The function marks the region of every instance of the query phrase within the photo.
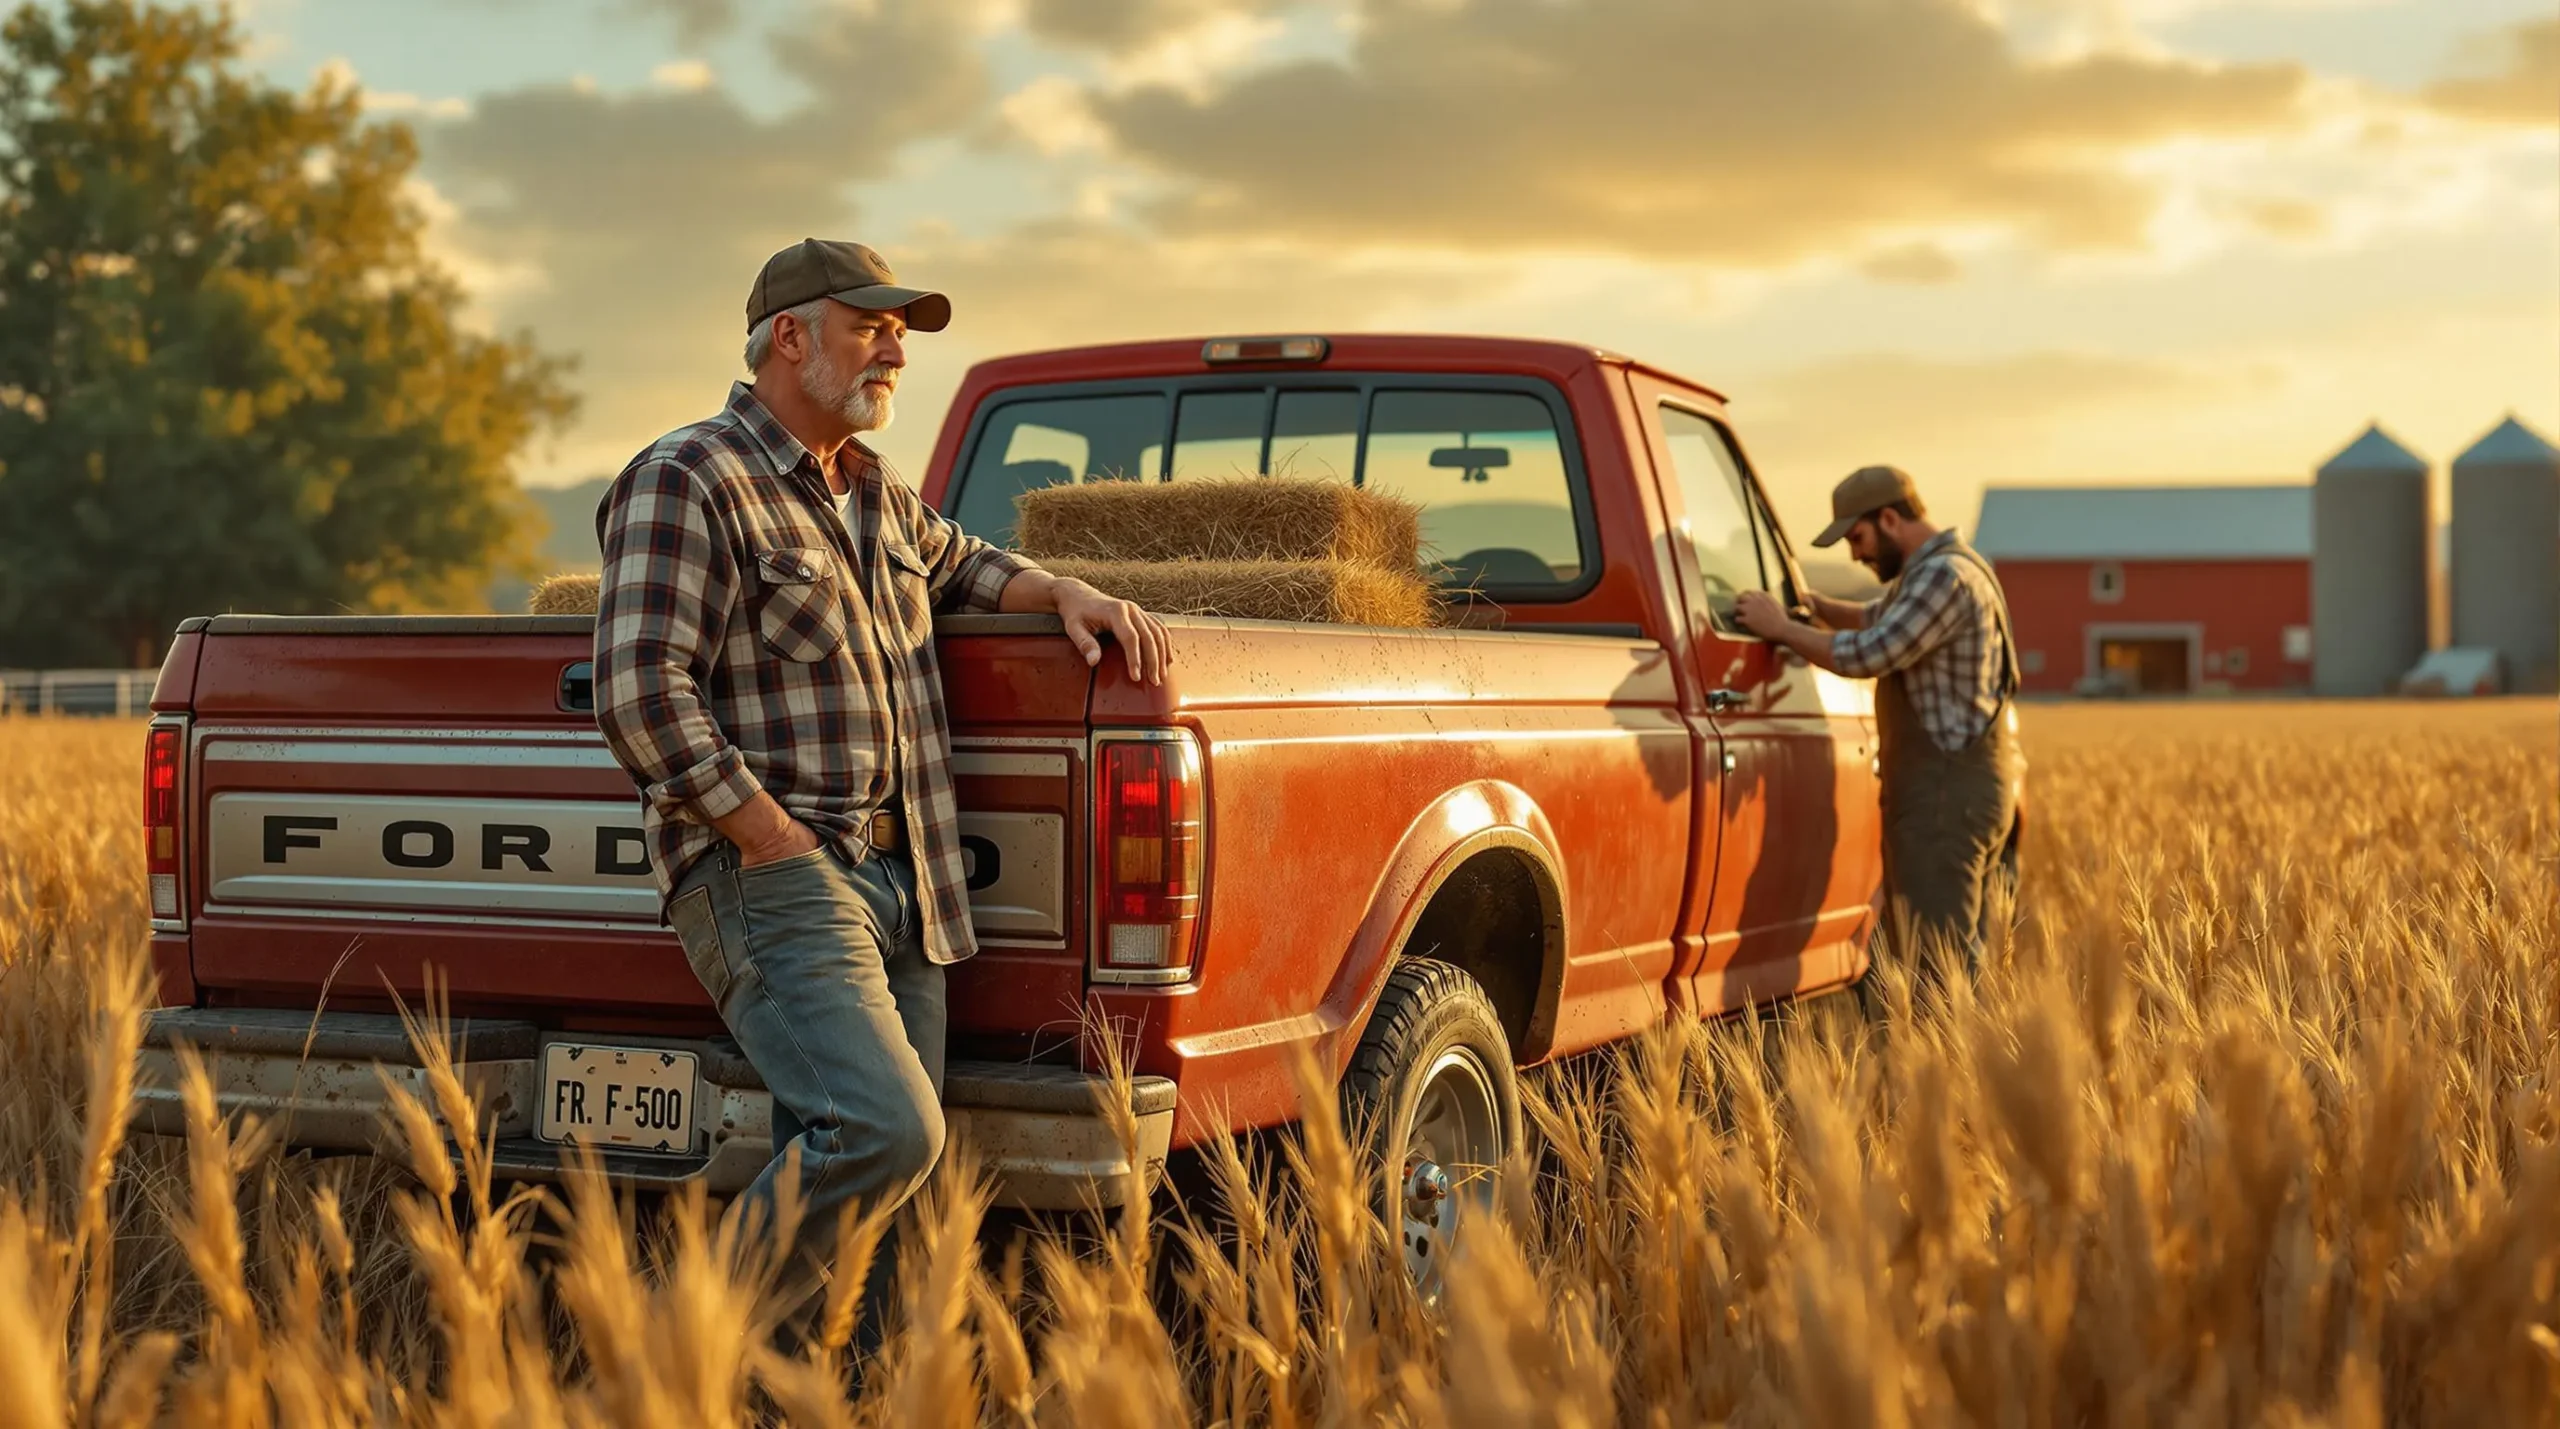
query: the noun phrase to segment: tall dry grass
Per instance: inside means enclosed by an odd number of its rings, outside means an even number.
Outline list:
[[[761,1242],[686,1202],[639,1234],[600,1181],[580,1179],[548,1222],[492,1184],[483,1158],[447,1159],[441,1127],[475,1121],[463,1083],[442,1070],[400,1119],[412,1166],[281,1158],[258,1128],[220,1125],[200,1090],[186,1143],[119,1144],[139,990],[133,727],[0,722],[0,1425],[174,1423],[845,1424],[1480,1423],[2560,1423],[2560,711],[2543,702],[2464,706],[2220,706],[2030,712],[2033,843],[2013,955],[1971,992],[1919,1005],[1894,981],[1873,1024],[1847,998],[1649,1041],[1626,1058],[1540,1078],[1541,1161],[1502,1174],[1500,1224],[1476,1227],[1436,1317],[1405,1293],[1341,1129],[1319,1114],[1298,1138],[1213,1147],[1199,1203],[997,1245],[981,1234],[984,1193],[955,1167],[913,1215],[899,1328],[847,1397],[853,1301],[838,1293],[810,1350],[785,1361],[766,1349]],[[882,1227],[843,1226],[845,1259],[868,1260]]]

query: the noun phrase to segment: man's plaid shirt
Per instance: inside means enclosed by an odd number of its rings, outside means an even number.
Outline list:
[[[2019,682],[2013,644],[2009,637],[2005,599],[1990,569],[1953,530],[1943,531],[1919,547],[1885,595],[1867,605],[1864,628],[1834,634],[1831,649],[1840,674],[1866,679],[1902,671],[1919,723],[1934,745],[1951,753],[1966,748],[1987,729]]]
[[[603,567],[595,647],[596,718],[617,759],[641,786],[653,873],[664,895],[722,838],[711,824],[762,791],[854,859],[866,856],[869,815],[893,803],[903,804],[931,961],[948,964],[973,954],[943,694],[931,631],[936,610],[995,611],[1004,586],[1030,563],[970,536],[930,509],[868,449],[849,441],[836,460],[852,496],[843,517],[813,455],[740,383],[722,413],[666,435],[623,469],[598,508]]]

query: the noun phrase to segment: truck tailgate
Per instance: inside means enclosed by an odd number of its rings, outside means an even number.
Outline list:
[[[688,1032],[718,1025],[662,917],[645,859],[636,795],[582,707],[591,637],[586,621],[527,617],[217,618],[203,625],[191,678],[186,952],[202,1004],[309,1007],[326,986],[331,1007],[356,1008],[422,993],[432,967],[461,1011],[531,1017],[549,1026]],[[1071,1043],[1083,992],[1085,725],[1092,676],[1050,622],[996,617],[948,621],[939,647],[955,722],[955,773],[982,957],[954,970],[953,1042],[1021,1052]]]

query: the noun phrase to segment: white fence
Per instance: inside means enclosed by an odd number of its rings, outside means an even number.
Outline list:
[[[62,669],[58,670],[0,670],[0,714],[67,714],[132,717],[147,713],[150,695],[160,672],[156,669]]]

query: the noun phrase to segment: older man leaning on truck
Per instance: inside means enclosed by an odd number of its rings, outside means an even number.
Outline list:
[[[1056,614],[1090,665],[1100,661],[1103,630],[1121,646],[1132,680],[1160,682],[1170,645],[1153,616],[971,537],[924,505],[856,435],[888,425],[908,332],[943,330],[952,310],[944,294],[900,286],[878,254],[858,244],[809,239],[772,256],[747,299],[749,383],[735,384],[723,412],[665,435],[621,472],[599,507],[603,570],[594,652],[597,721],[618,760],[641,787],[651,869],[692,969],[774,1099],[774,1157],[742,1199],[770,1215],[795,1151],[803,1217],[791,1263],[804,1292],[823,1280],[840,1215],[850,1207],[901,1203],[923,1183],[943,1148],[944,967],[973,953],[944,705],[931,631],[936,610]]]
[[[1812,543],[1823,548],[1847,539],[1852,556],[1890,586],[1880,599],[1862,603],[1811,595],[1812,610],[1827,629],[1796,620],[1765,591],[1738,597],[1735,616],[1745,628],[1843,676],[1876,679],[1884,854],[1899,955],[1931,974],[1950,956],[1977,970],[1996,918],[2005,914],[2000,861],[2014,831],[2023,754],[2007,716],[2020,681],[2003,592],[1991,568],[1955,531],[1930,524],[1912,478],[1893,466],[1870,466],[1848,476],[1834,490],[1832,523]]]

